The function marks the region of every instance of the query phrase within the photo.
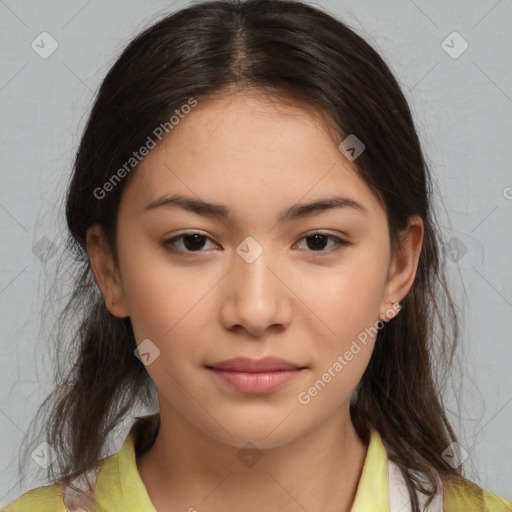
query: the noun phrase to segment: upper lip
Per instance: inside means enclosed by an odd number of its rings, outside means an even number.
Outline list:
[[[210,368],[219,369],[227,371],[254,372],[252,373],[286,370],[295,370],[304,368],[276,357],[268,357],[257,360],[243,357],[238,357],[209,365],[206,365]]]

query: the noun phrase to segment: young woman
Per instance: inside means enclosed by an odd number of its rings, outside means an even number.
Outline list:
[[[6,512],[83,510],[155,512],[244,510],[329,512],[406,511],[511,511],[511,503],[462,477],[463,453],[445,413],[435,369],[449,365],[457,339],[455,310],[444,274],[430,180],[408,105],[388,67],[374,50],[346,26],[320,10],[298,2],[278,0],[218,1],[196,4],[166,17],[134,38],[110,70],[99,91],[80,144],[67,197],[67,223],[80,274],[66,311],[81,319],[73,343],[78,345],[77,357],[67,377],[50,397],[47,441],[57,456],[48,473],[51,484],[28,492],[6,508]],[[108,436],[140,404],[151,407],[153,389],[157,390],[158,412],[137,417],[119,452],[102,458]]]

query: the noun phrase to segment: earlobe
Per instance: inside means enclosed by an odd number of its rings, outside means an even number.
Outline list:
[[[418,216],[412,216],[409,220],[408,226],[400,235],[400,246],[393,257],[390,269],[382,306],[383,310],[388,310],[391,304],[400,302],[407,294],[411,288],[415,279],[420,255],[423,242],[424,228],[422,219]],[[384,315],[382,310],[380,315]]]
[[[120,275],[112,253],[107,243],[103,229],[98,223],[90,226],[87,232],[87,240],[88,254],[91,267],[96,282],[104,298],[106,306],[113,315],[119,318],[125,318],[129,315],[122,287]]]

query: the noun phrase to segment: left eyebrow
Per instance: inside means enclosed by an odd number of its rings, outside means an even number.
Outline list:
[[[313,214],[322,211],[351,208],[363,214],[367,215],[369,212],[365,206],[351,198],[339,196],[323,199],[321,199],[310,203],[294,205],[280,215],[279,220],[293,220]]]
[[[228,219],[232,218],[232,212],[227,206],[219,204],[207,202],[200,199],[178,195],[164,196],[150,203],[145,207],[144,211],[148,211],[160,207],[175,207],[183,209],[199,215],[223,219]],[[356,210],[365,215],[369,213],[368,209],[365,206],[351,198],[339,196],[322,199],[310,203],[294,205],[283,211],[278,218],[279,221],[289,221],[308,216],[323,211],[348,208]]]

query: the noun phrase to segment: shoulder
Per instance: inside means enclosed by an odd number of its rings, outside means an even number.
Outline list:
[[[74,510],[83,510],[89,507],[91,497],[99,490],[99,496],[104,499],[111,499],[115,495],[122,496],[123,490],[121,480],[135,478],[136,473],[134,440],[143,441],[147,439],[141,437],[145,431],[144,427],[155,423],[156,415],[151,415],[147,417],[137,418],[136,422],[125,439],[120,449],[115,453],[104,458],[93,468],[73,478],[67,487],[64,480],[30,490],[8,505],[0,509],[0,512],[66,512],[68,508]],[[71,479],[66,478],[66,484]]]
[[[484,490],[483,493],[484,506],[484,510],[488,511],[497,512],[512,512],[512,503],[504,498],[496,494]]]
[[[44,486],[33,489],[25,493],[13,502],[1,509],[1,512],[31,512],[35,511],[42,512],[66,512],[63,500],[63,488],[57,483],[52,485]]]
[[[445,512],[464,512],[468,511],[491,512],[512,512],[512,503],[506,499],[496,494],[481,488],[472,481],[465,479],[448,482],[444,485],[444,506]]]
[[[159,424],[159,414],[154,414],[146,417],[136,417],[136,421],[123,443],[121,448],[115,453],[100,460],[96,468],[90,470],[72,480],[70,486],[75,487],[83,491],[88,495],[96,488],[96,474],[98,480],[99,494],[108,499],[115,495],[122,496],[121,480],[128,479],[136,479],[138,474],[135,459],[135,446],[147,448],[153,440]],[[60,482],[50,485],[38,487],[27,492],[6,506],[0,509],[0,512],[66,512],[64,501],[65,495],[68,506],[81,510],[77,505],[85,503],[87,499],[80,496],[71,489]],[[149,426],[150,437],[146,435]]]

